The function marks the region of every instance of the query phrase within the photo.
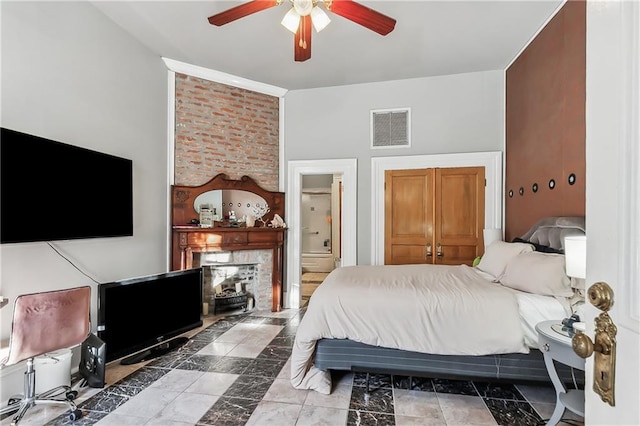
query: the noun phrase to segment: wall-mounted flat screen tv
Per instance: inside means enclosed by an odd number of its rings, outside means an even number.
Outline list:
[[[132,364],[159,356],[184,344],[189,339],[179,335],[202,325],[202,306],[203,274],[202,267],[122,280],[98,285],[98,337],[106,343],[106,362],[122,358],[120,364]]]
[[[133,236],[133,169],[131,160],[63,143],[1,127],[0,141],[0,243],[15,243],[95,238]]]

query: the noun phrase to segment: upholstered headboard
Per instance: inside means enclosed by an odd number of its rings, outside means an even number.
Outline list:
[[[584,235],[586,231],[585,224],[585,216],[572,216],[566,217],[548,217],[540,220],[528,231],[517,240],[521,241],[523,240],[536,245],[546,246],[564,252],[564,238],[568,236],[577,235]]]

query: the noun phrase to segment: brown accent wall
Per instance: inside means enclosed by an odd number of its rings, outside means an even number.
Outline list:
[[[507,241],[523,234],[541,217],[585,215],[585,96],[586,24],[586,2],[569,0],[506,71],[506,140],[505,237]],[[571,173],[576,176],[575,184],[570,185],[568,180]],[[555,188],[550,190],[549,183],[552,178],[555,182]],[[532,191],[535,183],[538,188],[537,192]]]
[[[226,173],[229,178],[237,179],[246,174],[254,179],[259,185],[268,190],[277,191],[279,179],[279,98],[210,81],[187,75],[176,73],[175,130],[175,184],[191,186],[203,185],[219,173]]]

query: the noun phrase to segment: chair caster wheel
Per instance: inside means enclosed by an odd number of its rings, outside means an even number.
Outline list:
[[[7,407],[8,406],[13,405],[21,402],[21,398],[16,397],[12,397],[8,399]]]
[[[79,409],[75,409],[77,410],[73,410],[69,415],[69,420],[74,421],[80,419],[82,416],[82,411]]]
[[[65,396],[67,400],[72,401],[77,397],[78,393],[77,391],[68,391]]]

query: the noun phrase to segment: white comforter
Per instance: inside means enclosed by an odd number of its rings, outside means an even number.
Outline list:
[[[314,292],[305,315],[299,325],[291,357],[291,384],[298,389],[312,389],[327,395],[331,389],[330,374],[313,367],[313,356],[317,340],[324,338],[348,339],[372,345],[433,354],[481,355],[507,353],[528,353],[519,317],[518,303],[514,294],[501,286],[485,279],[472,268],[465,265],[450,266],[439,265],[345,266],[334,270]]]

